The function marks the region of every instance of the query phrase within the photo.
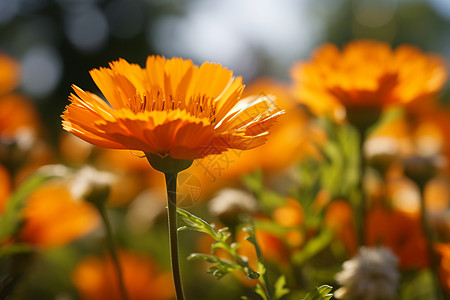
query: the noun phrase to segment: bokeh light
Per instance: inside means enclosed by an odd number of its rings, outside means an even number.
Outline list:
[[[289,64],[294,60],[306,54],[320,39],[324,25],[312,14],[312,1],[288,1],[278,2],[267,0],[259,1],[255,0],[242,2],[237,0],[232,1],[193,1],[189,3],[185,14],[179,15],[163,16],[153,26],[153,31],[148,32],[148,42],[155,45],[160,52],[175,56],[190,57],[197,61],[218,61],[247,78],[254,76],[265,68],[264,61],[276,60],[278,69],[272,73],[286,73]]]
[[[102,11],[94,7],[89,7],[87,9],[75,12],[70,12],[66,20],[65,29],[68,37],[72,44],[80,50],[87,52],[92,52],[99,51],[105,44],[109,35],[109,30],[106,18]]]
[[[25,91],[36,98],[41,98],[49,95],[56,88],[60,81],[63,70],[62,62],[56,49],[48,45],[39,45],[28,50],[22,60],[22,84]]]

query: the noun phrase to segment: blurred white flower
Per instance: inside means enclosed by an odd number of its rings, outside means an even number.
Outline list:
[[[116,179],[116,178],[112,173],[100,171],[90,166],[85,166],[78,171],[75,175],[71,185],[71,193],[74,199],[83,199],[92,202],[97,203],[97,201],[105,201],[105,199],[109,194],[110,188],[112,184]]]
[[[51,165],[45,165],[41,167],[37,170],[37,173],[47,176],[64,177],[69,175],[71,170],[67,167],[61,164],[53,164]]]
[[[226,188],[218,192],[218,193],[209,203],[209,209],[211,213],[216,216],[221,218],[234,217],[242,213],[250,213],[254,212],[258,210],[258,205],[257,201],[253,195],[247,192],[238,189]]]
[[[126,217],[126,221],[128,225],[133,232],[139,233],[143,233],[147,232],[157,219],[160,216],[164,214],[167,203],[165,196],[165,191],[157,189],[148,189],[140,193],[133,201],[130,205]]]
[[[395,298],[399,277],[399,273],[397,268],[398,258],[388,249],[384,247],[371,248],[365,247],[361,247],[357,256],[348,261],[344,262],[342,271],[336,274],[335,279],[342,286],[333,294],[337,299],[360,300],[384,300]]]

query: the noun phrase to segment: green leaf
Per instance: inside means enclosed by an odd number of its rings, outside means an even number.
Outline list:
[[[0,249],[0,258],[4,258],[3,257],[12,255],[17,254],[29,253],[34,251],[34,250],[30,245],[22,244],[13,244],[5,246],[1,248]]]
[[[406,273],[402,282],[400,289],[400,295],[397,299],[406,300],[410,300],[431,299],[435,298],[434,283],[433,275],[432,270],[426,269],[419,272],[415,272],[411,274]]]
[[[329,245],[332,240],[333,236],[332,230],[323,230],[320,234],[312,239],[304,246],[302,250],[296,253],[292,258],[295,263],[299,265],[303,264],[305,262],[316,255],[325,248]]]
[[[227,228],[223,228],[217,231],[214,226],[208,223],[202,219],[180,208],[177,208],[177,212],[178,216],[186,225],[186,226],[181,227],[177,230],[183,230],[187,229],[202,232],[207,234],[217,241],[225,242],[230,235]]]
[[[21,211],[25,204],[27,198],[34,190],[40,186],[45,182],[51,179],[56,177],[56,175],[47,173],[40,172],[36,172],[25,180],[14,192],[10,197],[7,202],[4,214],[0,218],[0,241],[2,241],[6,238],[15,235],[19,229],[21,225],[22,221]]]
[[[188,260],[199,259],[205,260],[206,261],[210,263],[214,263],[215,265],[208,268],[207,273],[211,274],[218,278],[219,279],[223,277],[225,275],[233,271],[238,270],[242,270],[243,268],[239,265],[233,262],[228,260],[222,259],[214,255],[209,255],[197,253],[192,253],[188,258]]]
[[[252,173],[249,174],[242,177],[242,182],[246,188],[255,193],[258,194],[264,189],[263,178],[263,174],[261,170],[257,170]]]
[[[267,294],[267,292],[263,289],[262,285],[258,283],[255,289],[255,292],[264,300],[269,300]]]
[[[280,299],[285,295],[286,295],[291,291],[285,287],[286,285],[286,280],[285,276],[280,276],[277,280],[274,285],[274,296],[275,300],[279,300]]]
[[[330,300],[333,295],[333,294],[329,292],[332,290],[332,287],[327,285],[323,285],[321,286],[316,288],[316,290],[312,292],[307,294],[305,298],[302,300]]]
[[[285,197],[273,191],[267,189],[263,189],[258,195],[258,200],[260,205],[263,210],[267,212],[271,212],[272,211],[278,207],[285,205],[286,201]]]
[[[214,255],[210,255],[195,253],[190,255],[187,259],[202,259],[215,265],[209,268],[208,272],[219,278],[220,278],[232,271],[237,270],[244,272],[249,279],[258,279],[261,275],[253,270],[248,264],[248,259],[237,254],[237,249],[239,248],[239,244],[235,243],[229,245],[226,241],[230,235],[228,228],[224,228],[217,230],[205,221],[198,217],[182,209],[177,208],[178,217],[187,225],[178,229],[180,230],[187,229],[198,231],[210,235],[215,241],[210,248],[212,252],[217,249],[224,249],[234,260],[234,262],[222,259]]]

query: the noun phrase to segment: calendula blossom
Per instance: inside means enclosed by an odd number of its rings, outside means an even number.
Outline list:
[[[0,97],[10,92],[18,86],[20,79],[20,67],[17,61],[8,55],[0,52]]]
[[[332,44],[325,44],[316,50],[309,61],[297,63],[291,71],[295,86],[295,92],[299,100],[308,105],[316,114],[330,113],[339,119],[344,109],[364,108],[375,109],[395,104],[403,105],[410,102],[431,97],[442,88],[447,78],[447,73],[444,60],[439,56],[425,53],[412,45],[402,45],[394,49],[385,43],[369,40],[357,40],[349,43],[341,49]]]
[[[168,59],[158,56],[148,56],[145,69],[135,64],[131,64],[122,59],[111,63],[109,68],[94,69],[89,73],[107,100],[74,86],[75,94],[70,95],[71,103],[63,113],[63,128],[84,140],[98,146],[116,149],[126,149],[143,151],[151,166],[165,175],[167,188],[169,235],[173,277],[177,300],[184,300],[179,264],[176,212],[177,200],[176,194],[177,174],[191,165],[194,159],[201,158],[211,154],[219,154],[230,149],[248,149],[263,145],[273,123],[283,112],[275,104],[271,96],[240,98],[244,87],[241,77],[233,77],[232,72],[215,63],[205,63],[200,66],[193,65],[192,61],[179,58]],[[127,298],[125,286],[120,279],[123,299]],[[119,276],[120,263],[115,259]]]
[[[241,77],[233,77],[232,72],[215,63],[205,63],[198,67],[189,60],[178,58],[167,59],[159,56],[148,56],[145,69],[121,59],[110,64],[109,68],[94,69],[89,73],[105,97],[106,101],[73,85],[75,93],[70,95],[71,103],[63,113],[63,128],[82,139],[95,145],[108,148],[136,150],[142,151],[147,155],[151,154],[183,160],[190,160],[224,152],[228,149],[247,149],[256,147],[264,143],[270,127],[279,115],[283,113],[275,104],[271,96],[239,98],[244,88]]]

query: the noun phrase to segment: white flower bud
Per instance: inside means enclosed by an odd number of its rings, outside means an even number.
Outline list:
[[[399,277],[399,272],[397,268],[398,259],[388,248],[382,247],[373,248],[361,247],[357,256],[348,261],[344,262],[342,271],[336,274],[335,278],[342,287],[337,290],[334,295],[337,299],[358,300],[387,300],[395,298]]]

